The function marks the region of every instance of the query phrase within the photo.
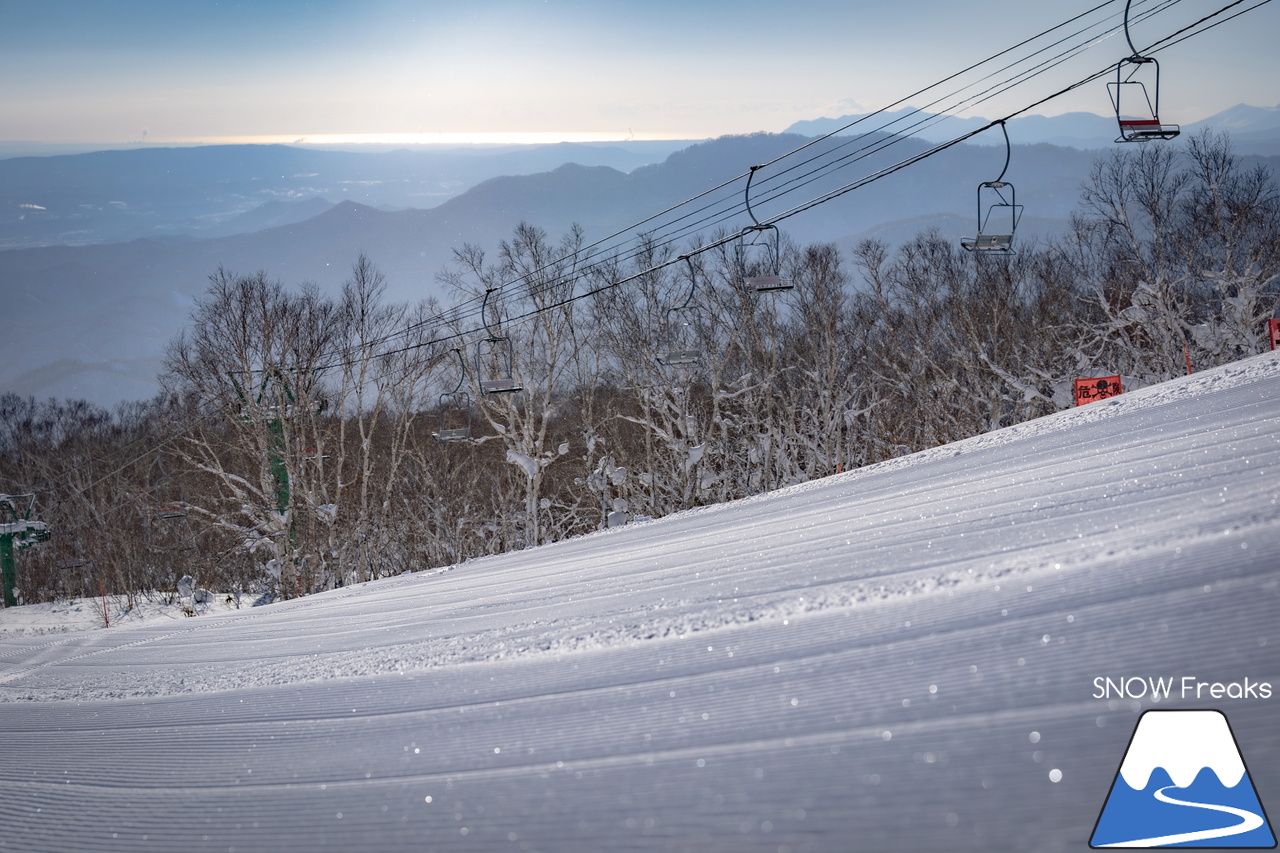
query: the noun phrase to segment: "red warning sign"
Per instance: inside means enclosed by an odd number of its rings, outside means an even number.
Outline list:
[[[1121,376],[1113,375],[1114,376],[1076,379],[1074,386],[1075,401],[1077,406],[1114,396],[1123,392]]]
[[[1270,319],[1268,322],[1268,328],[1269,338],[1272,350],[1280,349],[1280,319]]]

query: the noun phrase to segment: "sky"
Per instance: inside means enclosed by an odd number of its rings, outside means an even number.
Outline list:
[[[779,132],[795,121],[886,107],[954,72],[1096,5],[1088,0],[1029,4],[1022,0],[855,2],[844,0],[793,0],[787,4],[718,0],[480,0],[464,3],[429,0],[261,0],[243,3],[202,0],[0,0],[0,142],[108,143],[255,140],[358,141],[376,135],[404,141],[584,139],[588,138],[699,139],[734,133]],[[1161,54],[1164,120],[1194,122],[1241,102],[1270,107],[1280,101],[1280,66],[1272,42],[1280,27],[1280,4],[1267,5]],[[1128,53],[1117,36],[1069,64],[964,114],[990,117],[1020,108]],[[1173,0],[1170,8],[1132,28],[1141,47],[1232,1]],[[1108,110],[1105,85],[1100,83],[1034,109],[1041,114]],[[1123,2],[1116,0],[1092,19],[1123,14]],[[1170,0],[1134,0],[1135,13]]]

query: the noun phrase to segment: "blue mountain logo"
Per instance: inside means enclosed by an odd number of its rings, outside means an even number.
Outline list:
[[[1225,715],[1218,711],[1150,711],[1141,715],[1090,839],[1090,848],[1156,848],[1161,847],[1274,848],[1278,845]]]

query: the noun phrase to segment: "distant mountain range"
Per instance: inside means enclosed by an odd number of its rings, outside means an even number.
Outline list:
[[[818,137],[838,131],[842,134],[857,134],[880,127],[891,133],[909,133],[930,142],[943,142],[977,130],[990,123],[988,118],[959,118],[916,111],[910,108],[876,114],[858,114],[796,122],[784,132]],[[1051,117],[1033,115],[1011,119],[1006,125],[1012,142],[1025,145],[1043,143],[1080,149],[1105,148],[1113,143],[1118,132],[1114,117],[1082,112],[1075,112]],[[1236,150],[1241,154],[1280,155],[1280,107],[1257,107],[1240,104],[1218,114],[1183,127],[1184,133],[1193,133],[1204,127],[1230,132]],[[1003,137],[997,132],[976,136],[972,141],[976,144],[1003,144]]]
[[[261,270],[289,285],[307,281],[336,290],[361,251],[389,277],[390,298],[408,302],[435,295],[447,304],[453,294],[442,293],[436,277],[465,242],[493,250],[523,220],[544,228],[555,238],[576,222],[592,240],[604,237],[804,144],[807,136],[759,134],[661,146],[538,146],[532,149],[455,152],[431,167],[408,153],[356,154],[270,146],[158,149],[0,161],[0,234],[12,247],[0,252],[0,292],[4,296],[6,333],[0,337],[0,391],[84,398],[106,404],[153,394],[164,345],[187,321],[191,307],[218,266],[245,273]],[[798,243],[833,242],[847,247],[871,235],[895,244],[931,227],[956,240],[975,231],[976,185],[997,173],[1004,160],[987,146],[966,143],[784,222],[782,228]],[[1018,239],[1024,243],[1062,231],[1099,150],[1017,143],[1007,176],[1026,208]],[[928,141],[903,138],[882,152],[852,161],[847,168],[770,199],[787,177],[759,172],[752,204],[763,219],[926,149]],[[1241,106],[1222,114],[1232,132],[1262,139],[1277,111]],[[836,137],[813,145],[805,155],[830,159],[847,155],[846,139]],[[741,182],[713,197],[720,210],[740,202]],[[749,221],[741,216],[723,224],[736,229]],[[464,189],[467,174],[485,176]],[[521,172],[494,177],[493,167]],[[1030,134],[1010,129],[1016,141]]]
[[[689,141],[509,146],[429,147],[372,153],[275,145],[237,145],[169,148],[149,147],[68,155],[0,159],[0,249],[53,245],[82,245],[150,237],[220,237],[301,221],[340,201],[353,201],[381,209],[432,208],[493,176],[541,173],[570,162],[611,167],[624,172],[660,160]]]

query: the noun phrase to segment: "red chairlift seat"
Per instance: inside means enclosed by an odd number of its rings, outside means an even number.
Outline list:
[[[1117,63],[1115,80],[1108,83],[1108,91],[1119,127],[1119,135],[1115,141],[1121,143],[1172,139],[1180,134],[1180,125],[1163,123],[1159,118],[1160,68],[1157,59],[1139,54],[1129,35],[1129,0],[1125,7],[1124,30],[1132,54]]]

